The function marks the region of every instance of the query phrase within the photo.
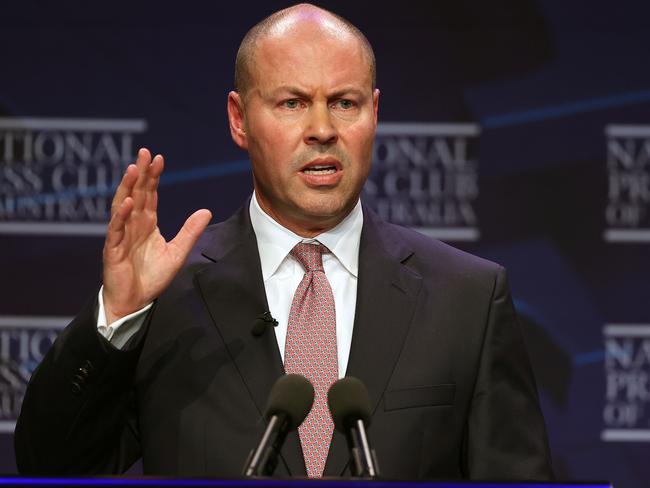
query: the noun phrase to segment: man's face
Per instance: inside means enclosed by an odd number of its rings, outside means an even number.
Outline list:
[[[263,209],[277,221],[300,235],[315,235],[339,223],[353,208],[370,169],[372,148],[377,120],[378,89],[373,91],[369,63],[358,40],[350,35],[336,36],[315,32],[313,28],[299,27],[289,34],[267,37],[260,41],[255,51],[250,88],[242,98],[232,92],[229,101],[229,113],[233,127],[233,102],[239,101],[243,133],[232,135],[238,144],[249,152],[252,163],[256,194]]]

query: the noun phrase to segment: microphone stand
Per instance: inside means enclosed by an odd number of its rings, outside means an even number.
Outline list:
[[[286,416],[272,415],[263,435],[257,447],[250,453],[243,472],[244,476],[271,476],[274,472],[278,462],[278,457],[280,449],[284,442],[289,430],[288,425],[288,420]]]
[[[362,419],[357,419],[349,429],[347,434],[348,440],[348,445],[351,446],[351,458],[353,467],[352,474],[357,477],[365,477],[376,478],[379,474],[378,465],[374,449],[371,449],[369,443],[364,423]]]

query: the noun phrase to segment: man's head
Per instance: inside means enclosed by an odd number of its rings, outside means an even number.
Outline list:
[[[235,89],[240,95],[246,94],[250,86],[252,68],[254,64],[254,53],[257,42],[274,31],[278,34],[281,29],[289,27],[290,23],[299,19],[306,20],[310,18],[325,27],[329,27],[332,33],[340,30],[356,38],[361,44],[367,59],[372,81],[373,90],[376,84],[376,63],[373,49],[364,34],[355,26],[345,19],[333,13],[310,4],[300,4],[292,7],[275,12],[261,21],[248,31],[241,43],[236,56],[234,81]]]
[[[245,37],[238,54],[236,66],[236,92],[230,92],[228,99],[228,113],[233,140],[250,154],[257,197],[263,209],[283,225],[304,236],[315,235],[334,226],[344,218],[355,205],[370,168],[372,146],[377,120],[378,92],[375,88],[375,63],[371,47],[361,32],[346,21],[331,13],[308,4],[302,4],[275,13],[254,27]]]

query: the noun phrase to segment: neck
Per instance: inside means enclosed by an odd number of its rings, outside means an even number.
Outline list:
[[[279,224],[297,235],[304,238],[313,238],[336,227],[342,221],[348,216],[356,204],[356,200],[349,209],[339,215],[333,216],[307,216],[303,217],[293,216],[289,216],[275,210],[270,206],[256,193],[256,199],[261,209],[265,213]]]

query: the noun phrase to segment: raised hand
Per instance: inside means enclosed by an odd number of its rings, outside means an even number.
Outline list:
[[[158,155],[152,159],[149,151],[143,148],[139,150],[136,163],[129,165],[112,201],[111,216],[103,252],[103,297],[106,316],[108,324],[140,309],[160,295],[178,272],[185,261],[191,249],[211,219],[211,212],[206,209],[198,210],[188,218],[174,239],[166,243],[157,226],[157,189],[164,165],[163,157]]]

